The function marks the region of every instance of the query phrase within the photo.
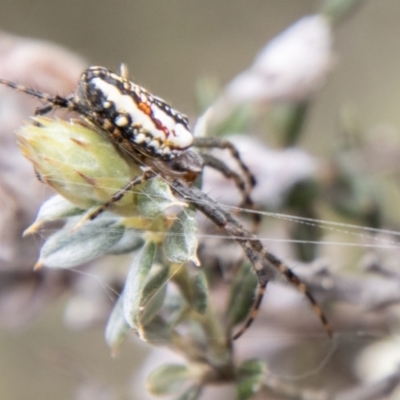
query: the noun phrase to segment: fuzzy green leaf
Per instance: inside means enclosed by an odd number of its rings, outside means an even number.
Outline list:
[[[137,206],[138,214],[146,218],[154,218],[165,211],[170,207],[179,203],[173,194],[169,185],[164,181],[160,179],[153,179],[143,184],[141,191],[137,196]]]
[[[238,372],[238,383],[237,387],[238,393],[238,400],[247,400],[260,390],[262,384],[263,384],[267,370],[265,363],[259,360],[249,360],[240,365]]]
[[[195,217],[195,212],[192,210],[184,210],[179,213],[170,229],[164,241],[164,247],[166,255],[169,261],[176,263],[182,263],[191,260],[197,265],[199,264],[196,253],[197,253],[197,223]]]
[[[130,328],[125,319],[123,311],[123,305],[122,296],[120,296],[115,304],[111,314],[108,321],[105,331],[105,338],[106,342],[111,348],[114,354],[117,348],[121,343],[124,339]]]
[[[117,242],[109,249],[107,253],[116,255],[125,254],[132,252],[138,249],[143,246],[144,242],[142,235],[142,233],[132,229],[126,229],[123,235],[118,242]]]
[[[191,279],[191,283],[193,295],[192,298],[191,307],[195,309],[198,313],[203,314],[206,312],[208,304],[208,285],[207,280],[203,271],[198,271]]]
[[[186,299],[181,296],[183,295],[179,292],[175,292],[173,293],[168,293],[164,301],[163,308],[163,312],[171,327],[171,328],[175,327],[181,323],[183,318],[187,315],[188,309],[188,303]]]
[[[85,211],[77,207],[62,197],[62,196],[57,195],[52,197],[42,204],[35,221],[24,233],[24,235],[35,233],[45,222],[50,221],[54,221],[65,218],[81,214]]]
[[[89,261],[106,253],[122,236],[125,230],[124,226],[116,224],[115,220],[103,219],[99,218],[94,221],[85,224],[78,230],[72,233],[70,224],[53,235],[46,241],[41,250],[39,259],[37,266],[45,265],[50,268],[70,268]]]
[[[139,315],[141,324],[145,325],[150,322],[157,313],[163,304],[166,292],[168,278],[169,276],[169,267],[161,265],[153,265],[144,285],[141,295],[140,306],[141,311]]]
[[[56,195],[47,200],[45,203],[43,203],[38,213],[36,221],[40,220],[47,221],[56,220],[68,217],[79,215],[85,212],[71,203],[61,196],[60,195]]]
[[[185,365],[181,364],[167,364],[159,367],[150,374],[147,379],[146,385],[149,392],[155,395],[164,395],[173,394],[178,392],[182,390],[182,386],[187,383],[191,376],[189,368]]]
[[[138,332],[141,339],[149,343],[157,346],[162,345],[168,345],[172,343],[174,334],[173,328],[165,321],[161,317],[156,315],[150,322],[145,325],[141,326]]]
[[[257,285],[257,277],[248,263],[245,263],[240,270],[236,273],[233,281],[231,285],[230,294],[227,312],[227,319],[229,326],[233,326],[243,321],[247,316],[254,302],[254,295]]]
[[[125,318],[127,322],[132,328],[139,329],[140,323],[141,302],[143,301],[143,291],[148,275],[153,264],[156,252],[156,244],[153,242],[148,242],[135,257],[131,266],[126,282],[123,297],[123,306]]]

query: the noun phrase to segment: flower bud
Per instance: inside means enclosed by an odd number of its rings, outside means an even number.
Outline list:
[[[114,193],[120,189],[135,176],[140,175],[141,171],[138,166],[129,164],[118,152],[110,140],[98,131],[85,125],[78,121],[71,121],[53,120],[41,117],[35,117],[36,124],[24,124],[17,133],[19,145],[24,156],[31,161],[42,181],[50,186],[59,194],[79,208],[85,209],[102,204],[110,199]],[[130,213],[135,201],[133,193],[129,192],[119,201],[114,204],[112,210],[122,215]]]

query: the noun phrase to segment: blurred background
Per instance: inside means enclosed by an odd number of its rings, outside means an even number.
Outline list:
[[[61,45],[83,57],[90,64],[97,64],[116,70],[121,62],[128,64],[131,79],[172,103],[175,108],[187,114],[193,122],[198,113],[195,97],[195,87],[200,77],[212,77],[223,86],[251,64],[256,54],[267,42],[301,17],[315,12],[321,3],[314,0],[251,0],[243,1],[221,0],[186,1],[110,0],[58,1],[0,0],[0,29],[11,34],[49,41]],[[400,125],[399,105],[400,101],[400,3],[388,0],[364,1],[360,8],[336,27],[334,45],[335,53],[334,68],[326,84],[319,93],[308,116],[301,144],[315,155],[324,155],[335,146],[335,142],[342,133],[339,128],[339,113],[345,105],[354,110],[362,127],[383,126],[398,132]],[[132,372],[132,360],[140,364],[146,352],[146,346],[137,341],[124,344],[118,358],[112,359],[103,337],[103,330],[75,331],[66,330],[63,323],[65,296],[49,305],[45,313],[21,330],[0,330],[0,399],[71,399],[82,376],[90,376],[93,381],[118,388],[128,384]],[[254,335],[247,340],[254,341]],[[261,335],[257,340],[265,340]]]

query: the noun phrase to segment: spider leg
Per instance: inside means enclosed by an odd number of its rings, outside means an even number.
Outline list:
[[[52,111],[55,107],[52,103],[47,103],[41,106],[36,108],[34,114],[36,116],[41,116],[46,114]]]
[[[261,305],[268,281],[264,281],[266,282],[263,284],[259,283],[256,297],[253,303],[253,305],[248,317],[245,323],[240,329],[240,330],[233,335],[232,340],[236,340],[244,334],[249,328],[257,317],[258,311]]]
[[[193,144],[195,147],[204,148],[213,148],[226,149],[230,152],[232,156],[237,162],[246,178],[248,182],[248,186],[247,190],[249,194],[253,188],[256,184],[256,180],[254,176],[247,166],[243,161],[238,151],[234,145],[229,141],[224,139],[218,138],[195,138]]]
[[[203,164],[216,170],[223,174],[227,179],[232,179],[238,189],[241,193],[243,198],[241,203],[238,207],[244,208],[248,208],[254,210],[255,206],[253,200],[248,192],[246,187],[246,183],[241,176],[232,170],[223,162],[217,158],[209,154],[202,154]],[[258,232],[261,221],[261,215],[257,213],[252,213],[253,221],[253,225],[252,232]]]
[[[39,107],[36,108],[34,114],[36,116],[41,116],[47,114],[57,107],[53,102],[48,102],[43,105]],[[74,94],[72,94],[63,99],[65,100],[65,104],[73,104],[73,102]],[[58,99],[62,99],[62,98],[58,96],[54,96],[60,98]],[[66,107],[62,107],[65,108],[71,108],[68,106]]]
[[[242,177],[238,174],[232,170],[223,162],[210,154],[202,154],[201,156],[203,160],[204,165],[212,168],[220,172],[228,179],[232,179],[240,192],[241,192],[243,197],[242,204],[245,205],[253,205],[253,202],[250,196],[246,191],[246,184]]]
[[[51,103],[48,103],[36,108],[34,114],[34,116],[42,116],[52,111],[56,107]],[[33,125],[38,127],[42,125],[37,121],[35,121],[34,120]],[[35,172],[37,177],[39,176],[39,174]],[[38,178],[40,182],[41,180],[42,182],[41,178]]]
[[[236,339],[245,332],[255,319],[259,308],[266,285],[271,277],[271,267],[277,270],[281,273],[295,286],[306,296],[320,320],[326,333],[331,337],[332,335],[332,329],[328,322],[326,317],[321,308],[308,290],[306,286],[282,261],[277,258],[265,248],[257,237],[248,231],[228,212],[219,206],[219,204],[195,187],[188,188],[180,180],[175,179],[172,186],[174,190],[211,220],[239,243],[253,267],[257,276],[259,284],[258,294],[247,321],[244,326],[233,338]]]
[[[140,184],[156,176],[155,172],[147,169],[144,173],[136,177],[129,182],[112,196],[109,201],[106,202],[93,211],[83,216],[81,220],[75,225],[71,231],[71,233],[75,231],[81,227],[85,222],[89,220],[93,220],[106,210],[112,205],[116,202],[120,200],[132,187]]]
[[[38,107],[39,112],[40,113],[36,115],[42,115],[50,111],[48,109],[50,104],[54,107],[66,108],[71,109],[75,109],[76,106],[73,100],[73,94],[67,97],[63,97],[56,95],[51,95],[38,91],[34,89],[23,86],[7,80],[0,79],[0,84],[4,85],[11,88],[37,98],[47,103],[42,107]],[[40,111],[43,107],[44,112]]]

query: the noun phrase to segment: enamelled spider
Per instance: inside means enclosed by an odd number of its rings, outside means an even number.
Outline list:
[[[185,116],[176,111],[160,98],[154,96],[141,87],[129,81],[125,73],[118,75],[102,67],[92,66],[85,70],[82,74],[75,92],[65,97],[43,93],[5,80],[0,80],[2,84],[42,100],[45,104],[36,110],[35,115],[43,115],[56,108],[63,108],[76,113],[98,130],[103,131],[123,153],[134,160],[141,168],[142,174],[134,178],[112,196],[112,198],[87,216],[91,221],[135,186],[157,176],[168,182],[177,197],[191,204],[235,240],[242,247],[258,278],[258,290],[252,309],[244,326],[234,335],[233,339],[239,338],[254,321],[273,268],[281,273],[307,297],[327,333],[332,334],[331,328],[322,310],[304,284],[288,267],[265,248],[257,237],[241,225],[236,218],[228,212],[219,204],[192,184],[206,165],[221,172],[224,176],[233,180],[242,193],[243,197],[242,206],[252,207],[250,193],[255,181],[250,171],[242,161],[235,147],[229,141],[209,138],[194,138],[190,130],[188,120]],[[227,148],[241,168],[242,175],[236,173],[215,157],[207,154],[201,156],[190,148]]]

